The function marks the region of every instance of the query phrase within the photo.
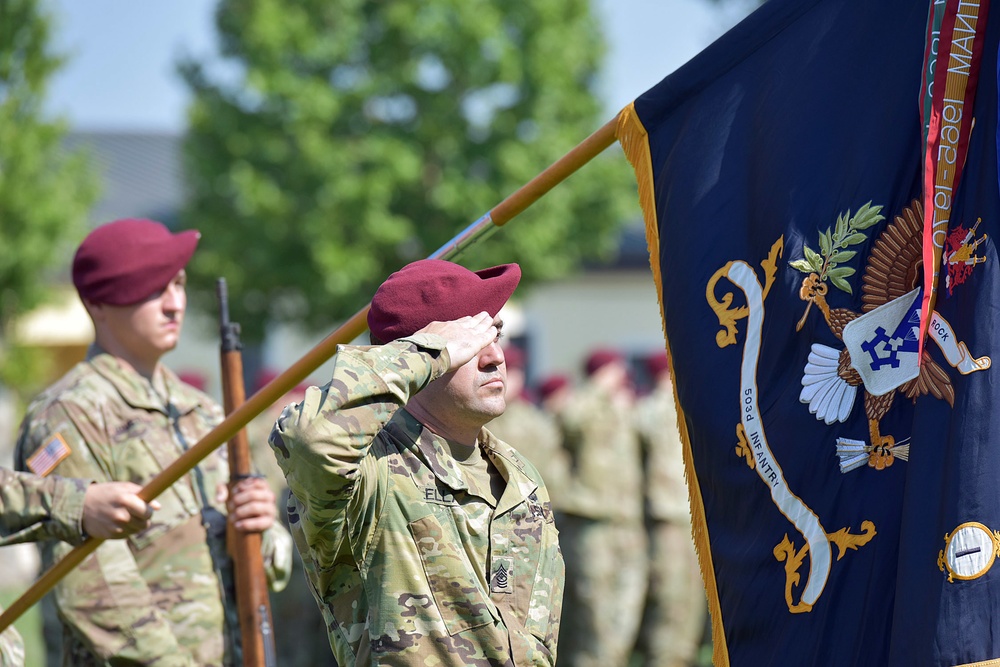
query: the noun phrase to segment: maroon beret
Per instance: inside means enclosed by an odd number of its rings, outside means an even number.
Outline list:
[[[280,373],[276,370],[271,368],[262,368],[257,374],[254,385],[254,392],[258,391],[278,377]]]
[[[449,261],[434,259],[425,259],[410,263],[388,277],[377,290],[367,317],[368,326],[374,337],[385,343],[411,335],[434,321],[450,321],[487,311],[494,318],[512,294],[522,276],[518,264],[506,264],[474,272]]]
[[[611,363],[623,361],[624,357],[617,351],[610,349],[599,349],[592,352],[588,357],[585,364],[585,372],[588,377],[594,374],[601,368]]]
[[[504,349],[505,364],[508,369],[514,368],[523,370],[525,367],[525,352],[519,347],[515,346],[511,346]]]
[[[123,306],[137,303],[164,289],[173,277],[186,265],[193,253],[201,234],[193,229],[173,234],[161,223],[143,219],[122,219],[100,225],[87,236],[76,251],[72,268],[72,280],[81,298],[92,302]]]
[[[646,367],[650,377],[654,379],[664,372],[669,371],[669,358],[666,352],[664,351],[653,354],[645,360]]]
[[[543,401],[553,394],[562,389],[569,386],[569,378],[564,375],[558,374],[549,377],[539,385],[539,395]]]
[[[207,385],[207,381],[204,375],[197,371],[184,371],[177,374],[178,378],[183,382],[199,390],[204,392]]]

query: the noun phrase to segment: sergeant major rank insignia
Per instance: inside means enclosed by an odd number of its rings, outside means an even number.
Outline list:
[[[504,593],[509,594],[514,592],[513,585],[513,559],[509,557],[498,557],[492,559],[492,570],[490,588],[492,593]]]

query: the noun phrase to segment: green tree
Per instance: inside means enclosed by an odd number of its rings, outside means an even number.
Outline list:
[[[0,381],[22,390],[36,367],[29,353],[9,346],[11,325],[14,319],[45,301],[54,278],[64,275],[66,254],[78,238],[87,214],[97,195],[96,180],[89,174],[84,155],[66,153],[60,146],[66,129],[64,123],[45,120],[42,106],[48,80],[63,61],[49,50],[51,22],[37,0],[0,0]]]
[[[242,322],[246,339],[260,341],[267,321],[293,320],[321,330],[366,304],[381,280],[407,262],[428,255],[607,121],[592,90],[605,46],[587,0],[537,0],[513,3],[502,0],[221,0],[216,15],[223,59],[209,63],[183,62],[182,73],[195,94],[185,152],[191,194],[183,221],[205,234],[190,270],[194,285],[210,285],[218,275],[229,281],[234,317]],[[460,257],[471,268],[515,260],[523,266],[525,282],[565,275],[585,259],[613,253],[619,222],[637,210],[634,179],[617,147],[590,163],[498,233]]]

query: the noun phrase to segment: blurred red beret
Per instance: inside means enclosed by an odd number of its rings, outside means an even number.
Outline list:
[[[514,368],[523,370],[525,367],[525,352],[519,347],[515,346],[511,346],[504,349],[505,364],[508,369]]]
[[[410,263],[388,277],[376,291],[367,318],[370,332],[384,344],[410,335],[434,321],[451,321],[485,311],[494,317],[511,296],[521,277],[520,267],[516,264],[506,264],[474,272],[449,261],[433,259],[425,259]]]
[[[590,354],[586,359],[585,368],[586,375],[590,376],[606,365],[624,360],[623,354],[611,349],[597,349]]]
[[[656,353],[646,358],[645,362],[647,370],[651,378],[656,379],[662,373],[669,371],[669,357],[665,351]]]
[[[254,392],[258,391],[265,386],[277,378],[280,374],[277,370],[269,368],[262,368],[257,374],[254,384]]]
[[[567,376],[563,375],[553,375],[544,380],[539,386],[538,390],[540,398],[544,400],[553,394],[569,385],[569,380]]]
[[[137,303],[164,289],[174,276],[187,264],[197,245],[201,233],[192,229],[173,234],[161,223],[143,219],[120,219],[97,227],[83,241],[76,252],[72,267],[72,280],[81,298],[92,302],[123,306]]]
[[[177,374],[179,379],[183,382],[199,390],[204,392],[207,385],[207,381],[204,375],[197,371],[182,371]]]

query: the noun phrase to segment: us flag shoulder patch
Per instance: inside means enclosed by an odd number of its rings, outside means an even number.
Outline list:
[[[30,471],[39,476],[44,476],[50,473],[60,462],[71,454],[71,449],[62,436],[58,432],[49,439],[46,444],[27,459],[26,464]]]

